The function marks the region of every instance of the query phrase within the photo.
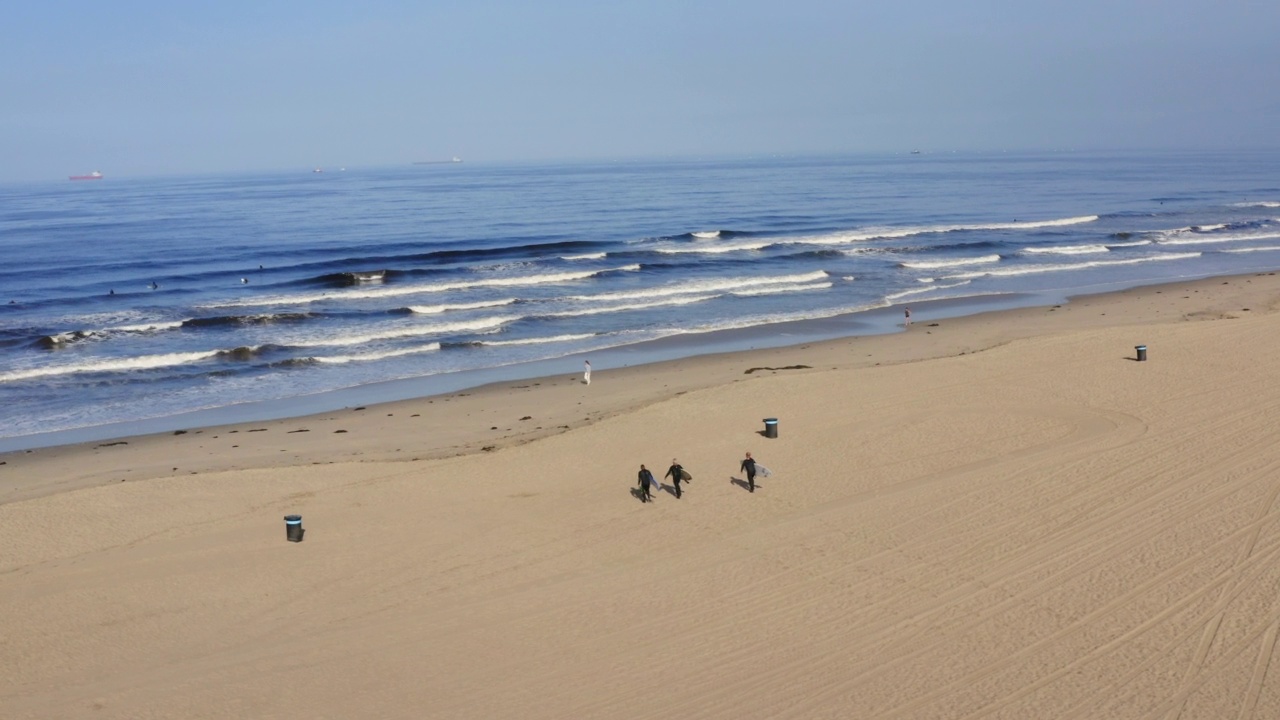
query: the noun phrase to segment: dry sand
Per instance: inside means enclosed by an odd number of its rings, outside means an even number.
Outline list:
[[[910,332],[613,370],[598,367],[588,388],[571,360],[562,376],[302,418],[0,455],[0,716],[6,718],[1280,718],[1280,663],[1271,663],[1280,626],[1279,385],[1271,380],[1280,340],[1280,280],[1261,274],[1139,289],[1043,307],[935,322],[918,306]],[[695,476],[681,501],[665,492],[646,506],[631,495],[639,462],[662,474],[673,455]],[[748,449],[776,473],[750,495],[741,486],[737,463]],[[303,515],[306,541],[287,543],[282,515]],[[779,417],[780,438],[760,437],[765,416]],[[1149,362],[1133,361],[1137,343],[1149,345]]]

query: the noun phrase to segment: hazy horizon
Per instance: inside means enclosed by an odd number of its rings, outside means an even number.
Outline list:
[[[846,7],[801,1],[780,9],[762,2],[651,3],[617,8],[565,2],[535,6],[507,2],[445,3],[433,8],[388,1],[356,8],[333,2],[259,5],[237,1],[203,9],[131,1],[107,6],[80,1],[15,7],[0,30],[1,182],[52,180],[95,170],[114,177],[383,166],[460,157],[467,162],[591,161],[869,153],[1273,149],[1280,120],[1280,97],[1271,76],[1280,62],[1280,7],[1224,7],[1206,2],[989,4],[974,8],[921,0],[884,7]]]

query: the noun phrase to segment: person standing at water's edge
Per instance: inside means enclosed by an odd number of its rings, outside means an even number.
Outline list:
[[[591,365],[589,361],[584,361],[584,372],[583,381],[585,385],[590,385],[591,379]]]
[[[664,477],[671,477],[677,499],[681,498],[682,494],[681,487],[681,482],[686,479],[686,473],[683,468],[678,462],[674,457],[672,463]]]
[[[756,465],[751,453],[747,452],[743,461],[741,461],[740,470],[747,474],[749,492],[754,492],[755,487]]]
[[[911,326],[911,311],[908,306],[904,311],[904,328]]]
[[[656,483],[651,472],[646,468],[644,464],[641,464],[638,476],[638,481],[642,495],[642,502],[649,502],[652,500],[650,486]]]

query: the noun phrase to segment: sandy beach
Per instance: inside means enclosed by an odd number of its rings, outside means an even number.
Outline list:
[[[1271,661],[1280,629],[1280,507],[1279,390],[1269,365],[1280,350],[1280,279],[1263,272],[1081,297],[1065,304],[938,320],[916,306],[909,331],[623,368],[595,367],[588,387],[576,357],[557,376],[286,419],[0,454],[0,714],[7,718],[1280,718],[1280,667]],[[640,462],[660,475],[675,456],[693,476],[681,500],[665,490],[645,505],[632,494]],[[775,472],[748,494],[738,464],[747,450]],[[302,514],[306,540],[287,543],[282,515]],[[764,417],[779,418],[779,438],[762,437]]]

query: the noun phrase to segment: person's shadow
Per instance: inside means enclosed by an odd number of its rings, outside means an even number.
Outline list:
[[[673,497],[677,497],[675,487],[674,485],[666,484],[665,483],[660,485],[660,490],[664,491]]]
[[[631,495],[636,499],[644,503],[644,494],[640,489],[636,487],[632,487],[630,490]]]
[[[730,477],[731,483],[741,488],[741,489],[750,491],[750,486],[747,480],[734,477]],[[762,486],[758,479],[755,484],[756,489],[760,489]]]

